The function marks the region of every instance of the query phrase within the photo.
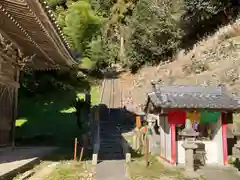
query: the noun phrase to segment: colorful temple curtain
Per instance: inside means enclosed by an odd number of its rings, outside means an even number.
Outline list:
[[[184,124],[187,117],[187,113],[184,111],[169,111],[168,114],[168,123],[170,124],[174,124],[178,125],[180,124]]]
[[[194,112],[188,112],[187,114],[187,118],[193,122],[199,122],[200,120],[200,112],[196,111],[192,111]]]
[[[221,115],[221,112],[213,112],[205,110],[201,110],[200,115],[200,123],[216,123]]]
[[[180,125],[185,124],[185,120],[188,119],[189,119],[193,122],[191,123],[216,123],[219,119],[221,115],[221,112],[215,112],[204,110],[191,112],[187,112],[178,110],[179,111],[169,111],[168,114],[168,120],[169,124],[173,124]]]

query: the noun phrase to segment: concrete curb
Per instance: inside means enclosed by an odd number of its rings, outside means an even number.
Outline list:
[[[126,163],[131,162],[131,155],[129,146],[127,141],[122,137],[121,143],[124,156],[125,156],[125,161],[128,162]]]
[[[34,158],[33,160],[27,163],[22,166],[15,169],[5,174],[0,177],[0,180],[10,180],[12,179],[19,174],[23,173],[31,169],[36,165],[40,164],[40,159],[42,158]]]
[[[34,168],[34,166],[35,166],[41,163],[41,159],[43,159],[56,151],[59,148],[53,148],[55,149],[48,150],[44,153],[40,155],[37,157],[33,158],[28,162],[18,167],[17,167],[14,169],[0,176],[0,180],[10,180],[17,176],[17,175],[28,171]],[[27,174],[26,176],[30,174],[25,173]]]
[[[100,147],[100,142],[99,129],[100,129],[98,124],[97,135],[93,148],[92,161],[93,166],[94,165],[97,165],[98,159],[98,154]]]

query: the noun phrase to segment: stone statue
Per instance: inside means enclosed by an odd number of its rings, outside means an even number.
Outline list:
[[[191,120],[187,119],[186,118],[185,125],[185,129],[192,129],[192,125]]]

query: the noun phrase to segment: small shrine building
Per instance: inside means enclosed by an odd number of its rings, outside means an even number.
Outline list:
[[[195,151],[194,159],[202,165],[209,164],[225,165],[228,163],[227,136],[227,124],[232,124],[232,113],[240,109],[240,103],[232,96],[227,94],[224,86],[211,87],[184,85],[168,86],[153,84],[153,92],[148,94],[147,102],[145,108],[145,114],[148,125],[151,131],[150,140],[150,150],[157,146],[158,153],[161,158],[174,165],[179,164],[185,164],[185,149],[182,147],[183,139],[180,135],[185,126],[186,119],[190,120],[193,128],[199,135],[195,140],[198,147]]]

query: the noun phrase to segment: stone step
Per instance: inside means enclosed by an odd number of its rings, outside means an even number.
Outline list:
[[[105,128],[101,127],[100,126],[100,131],[104,131],[113,132],[118,132],[121,130],[116,127],[103,127]]]
[[[108,145],[110,146],[106,145],[100,145],[100,149],[110,149],[115,150],[122,149],[122,147],[120,146],[112,146]]]
[[[115,126],[103,126],[105,127],[100,126],[100,131],[103,130],[105,131],[106,130],[112,131],[119,130],[121,129]]]
[[[111,123],[100,123],[100,126],[103,127],[110,127],[108,126],[115,127],[121,127],[121,124],[117,123],[113,123],[109,122]]]
[[[99,154],[122,154],[122,151],[121,150],[117,151],[101,150],[100,149]]]
[[[117,144],[121,144],[121,139],[101,139],[100,142],[100,144],[109,144],[113,145]]]
[[[99,157],[104,157],[102,156],[108,157],[106,156],[111,157],[117,157],[115,156],[122,157],[123,155],[123,153],[121,152],[114,152],[100,151],[99,153]]]
[[[101,140],[100,145],[105,146],[110,146],[115,147],[116,146],[117,147],[122,145],[120,145],[121,143],[120,142],[114,143],[109,142],[111,143],[108,142],[110,141],[102,141]]]
[[[115,138],[122,138],[121,134],[117,133],[111,134],[110,135],[107,133],[102,132],[101,134],[100,132],[100,136],[106,138],[110,137]]]
[[[103,152],[102,151],[111,153],[112,152],[122,152],[122,148],[120,147],[112,148],[114,147],[111,148],[110,146],[109,148],[105,147],[100,147],[100,148],[99,152]]]
[[[100,136],[102,133],[102,135],[115,136],[121,136],[121,133],[117,132],[113,132],[104,131],[100,132]]]
[[[106,133],[115,133],[120,134],[120,130],[113,128],[115,129],[111,128],[112,129],[108,128],[104,128],[106,129],[100,129],[100,134],[101,132]]]
[[[106,148],[111,149],[109,148],[116,149],[121,149],[121,146],[120,145],[116,145],[114,146],[111,144],[100,144],[100,148],[103,149],[101,148]]]
[[[104,120],[106,121],[100,121],[100,124],[112,124],[121,125],[120,121]]]
[[[105,136],[101,136],[100,134],[100,142],[108,143],[112,144],[116,144],[121,142],[122,138],[121,137],[117,137]]]
[[[99,156],[99,160],[106,159],[113,160],[120,159],[124,159],[124,157],[121,153],[117,154],[110,154],[106,153],[104,154],[100,154]]]
[[[118,138],[114,137],[116,138],[107,137],[103,138],[103,136],[100,136],[100,142],[105,142],[113,144],[120,143],[121,142],[121,138]]]
[[[102,134],[106,134],[110,136],[113,135],[121,135],[121,132],[117,131],[110,131],[106,129],[107,130],[104,130],[100,131],[100,135],[102,132]]]

